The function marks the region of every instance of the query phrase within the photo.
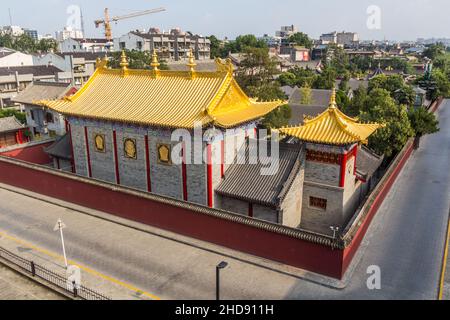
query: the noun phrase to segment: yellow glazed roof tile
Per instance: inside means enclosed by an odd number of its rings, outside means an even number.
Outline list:
[[[337,108],[335,100],[335,92],[334,92],[331,99],[330,106],[327,110],[314,119],[306,120],[303,126],[297,127],[282,128],[279,131],[283,134],[298,138],[303,141],[335,145],[343,145],[355,143],[362,143],[367,144],[367,138],[375,132],[375,131],[384,126],[376,123],[371,123],[367,124],[359,123],[357,119],[348,117]]]
[[[227,128],[258,119],[280,106],[282,101],[259,103],[255,102],[245,95],[235,81],[230,70],[222,63],[217,72],[191,72],[132,70],[125,69],[114,70],[103,67],[98,68],[88,82],[75,95],[68,99],[51,101],[40,101],[39,103],[67,116],[71,116],[101,120],[175,128],[193,128],[196,122],[200,122],[204,125],[211,124]]]

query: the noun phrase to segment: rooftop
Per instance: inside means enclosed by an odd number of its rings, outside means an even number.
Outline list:
[[[101,63],[88,82],[74,96],[60,100],[49,100],[41,101],[41,105],[46,106],[64,115],[98,120],[122,122],[128,124],[145,125],[172,128],[193,128],[197,122],[204,126],[211,125],[227,128],[259,119],[281,105],[284,101],[257,102],[246,95],[239,86],[232,75],[232,66],[230,61],[216,60],[218,70],[214,72],[146,70],[128,70],[126,57],[123,54],[122,69],[107,69],[105,63]],[[196,65],[192,59],[192,69]]]
[[[375,123],[358,123],[358,119],[348,117],[337,108],[336,101],[336,92],[334,88],[330,101],[329,108],[314,119],[304,120],[304,125],[296,127],[288,127],[280,129],[280,133],[308,142],[335,145],[346,145],[356,143],[362,143],[367,144],[369,136],[373,134],[378,129],[383,126]]]
[[[13,97],[13,101],[24,104],[33,104],[37,101],[47,99],[59,99],[64,97],[72,87],[71,84],[65,83],[49,82],[45,82],[37,81],[30,85],[23,91],[14,98]]]
[[[277,208],[285,196],[301,166],[301,161],[302,147],[296,144],[291,144],[281,143],[279,153],[279,170],[270,175],[262,175],[260,170],[268,165],[256,164],[250,164],[249,160],[242,164],[233,164],[226,172],[223,180],[216,190],[217,193],[224,196],[269,206]],[[258,152],[250,148],[258,148],[252,142],[243,146],[247,159],[250,151]]]
[[[22,123],[19,122],[15,116],[11,116],[11,117],[0,118],[0,133],[4,133],[8,132],[15,131],[22,129],[25,127]]]
[[[54,75],[63,71],[58,68],[54,66],[44,65],[40,65],[36,66],[25,66],[5,67],[1,67],[0,70],[0,76],[5,76],[14,75],[17,71],[19,75],[22,75],[31,74],[35,76],[47,76]]]

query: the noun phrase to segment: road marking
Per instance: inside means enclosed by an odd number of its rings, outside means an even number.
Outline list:
[[[440,281],[439,294],[438,298],[439,300],[443,300],[443,295],[445,280],[446,271],[447,267],[447,262],[449,253],[450,237],[450,216],[449,219],[447,230],[447,237],[445,243],[445,247],[444,256],[443,260],[441,277]]]
[[[81,269],[91,274],[118,285],[128,289],[134,291],[139,294],[146,296],[154,300],[161,300],[161,298],[157,296],[137,288],[129,284],[114,278],[110,276],[105,275],[97,271],[85,266],[79,264],[73,261],[69,260],[69,264],[77,266]],[[21,245],[39,252],[56,259],[60,261],[64,261],[64,257],[57,254],[49,251],[45,249],[35,246],[27,242],[9,235],[0,229],[0,236],[13,241]]]

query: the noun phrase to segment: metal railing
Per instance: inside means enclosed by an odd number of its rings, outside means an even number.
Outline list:
[[[76,298],[87,300],[111,300],[110,298],[82,285],[70,284],[65,275],[60,274],[50,270],[31,261],[25,259],[3,248],[0,248],[0,257],[10,263],[24,271],[34,278],[35,277],[39,278],[55,286]]]

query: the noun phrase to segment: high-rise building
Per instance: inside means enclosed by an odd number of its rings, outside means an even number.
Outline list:
[[[27,35],[33,39],[33,40],[37,41],[39,37],[38,35],[38,31],[33,29],[23,29],[25,35]]]

